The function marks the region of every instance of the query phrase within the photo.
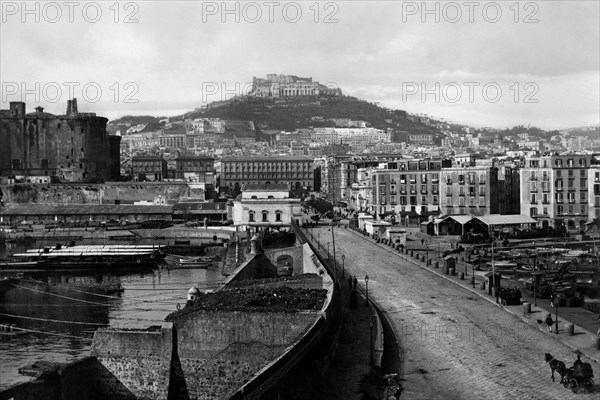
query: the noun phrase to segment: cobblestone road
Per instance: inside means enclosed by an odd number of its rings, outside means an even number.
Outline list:
[[[558,383],[560,377],[553,383],[550,378],[551,371],[544,359],[544,353],[550,353],[570,366],[576,357],[572,350],[556,340],[553,334],[540,331],[474,294],[401,258],[396,252],[380,247],[347,229],[335,229],[337,258],[345,254],[345,267],[364,284],[364,276],[369,275],[368,292],[390,316],[400,336],[404,362],[402,370],[404,390],[402,399],[588,399],[597,398],[600,389],[597,383],[594,394],[584,393],[575,394]],[[313,233],[321,232],[322,239],[330,234],[326,228],[315,228]],[[598,365],[593,363],[595,379],[598,380]]]

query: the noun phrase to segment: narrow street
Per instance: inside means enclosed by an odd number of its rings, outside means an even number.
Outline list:
[[[538,330],[476,295],[401,258],[397,251],[379,246],[348,229],[335,228],[335,242],[338,261],[345,255],[345,269],[357,277],[361,284],[365,285],[365,275],[369,276],[368,287],[369,296],[378,302],[394,323],[399,336],[403,362],[401,372],[404,389],[401,399],[588,399],[597,398],[598,383],[593,394],[582,391],[576,395],[559,384],[560,376],[555,372],[556,382],[551,382],[551,369],[544,359],[544,353],[550,353],[569,367],[577,357],[573,351],[555,339],[553,334]],[[321,244],[326,248],[332,234],[325,225],[313,229],[314,237],[321,239]],[[596,380],[598,380],[598,365],[592,362]]]

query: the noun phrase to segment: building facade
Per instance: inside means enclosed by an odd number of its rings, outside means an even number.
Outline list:
[[[0,110],[0,171],[0,175],[26,178],[30,176],[48,176],[66,182],[118,179],[120,174],[119,148],[121,137],[109,135],[106,129],[107,119],[91,113],[78,113],[77,100],[68,100],[66,115],[56,115],[45,112],[42,107],[36,107],[36,112],[26,113],[26,105],[22,102],[10,102],[10,110]]]
[[[300,225],[302,224],[302,220],[301,199],[289,198],[289,192],[287,184],[248,184],[234,202],[232,210],[232,217],[234,226],[239,227],[243,230],[260,227],[279,228],[290,227],[292,219]]]
[[[563,226],[572,231],[583,230],[586,222],[590,221],[600,214],[599,208],[600,202],[600,178],[599,169],[593,156],[584,154],[568,153],[557,155],[527,158],[521,174],[521,213],[528,215],[537,220],[540,227],[551,227],[558,228]]]
[[[314,173],[313,160],[307,157],[283,157],[275,156],[267,157],[235,156],[233,157],[225,157],[221,160],[220,183],[221,191],[240,191],[244,185],[251,184],[277,184],[282,183],[287,185],[290,190],[305,188],[310,191],[314,185]]]
[[[132,159],[132,174],[134,178],[140,181],[148,180],[153,181],[161,181],[167,177],[167,161],[161,157],[147,156],[134,156]]]
[[[451,167],[442,169],[440,177],[440,209],[443,214],[452,215],[467,215],[482,216],[500,213],[499,196],[498,168],[493,166],[470,166],[468,167]]]
[[[430,215],[440,215],[440,178],[442,166],[442,160],[400,160],[387,163],[387,169],[373,169],[370,174],[371,184],[371,212],[381,215],[382,214],[391,213],[402,216],[415,215],[426,217]]]
[[[214,158],[205,156],[179,156],[175,159],[176,179],[182,179],[191,180],[197,182],[206,182],[214,177]],[[210,179],[206,178],[210,177]]]

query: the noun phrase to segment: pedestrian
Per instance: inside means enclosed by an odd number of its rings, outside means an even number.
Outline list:
[[[357,279],[355,275],[353,278],[353,282],[352,280],[354,290],[358,289],[357,288]]]
[[[550,307],[553,308],[555,307],[556,296],[553,292],[550,297]]]
[[[496,302],[498,305],[499,301],[500,293],[500,288],[496,286],[494,289],[494,293],[496,298]]]
[[[508,289],[502,289],[501,296],[502,305],[506,306],[507,305],[508,293]]]
[[[545,320],[545,324],[546,322],[548,332],[552,332],[552,326],[554,322],[551,316],[552,315],[548,313],[546,318]]]

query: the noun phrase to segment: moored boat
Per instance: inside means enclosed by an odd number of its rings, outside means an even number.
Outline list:
[[[12,254],[10,261],[5,266],[0,264],[1,269],[8,268],[26,270],[36,269],[79,268],[109,268],[132,267],[146,267],[156,265],[166,256],[161,246],[151,245],[82,245],[66,246],[56,245],[58,246],[31,249],[23,253]]]

